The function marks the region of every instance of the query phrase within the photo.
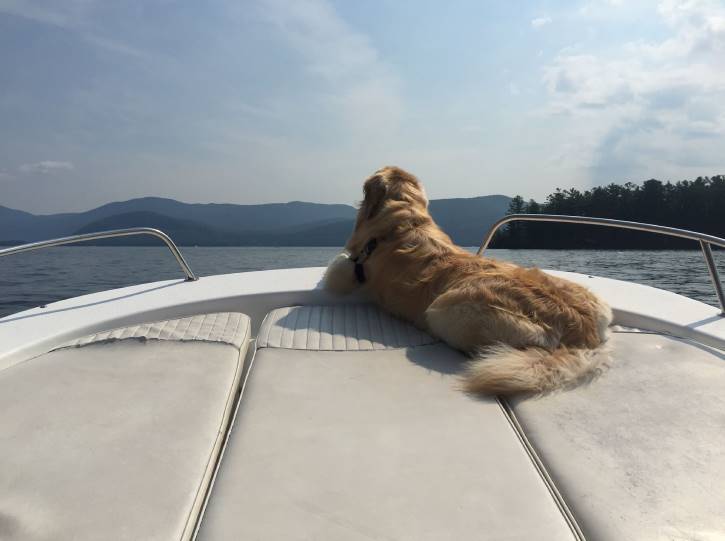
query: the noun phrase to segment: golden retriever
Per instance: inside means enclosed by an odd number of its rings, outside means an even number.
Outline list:
[[[364,182],[364,199],[359,208],[353,232],[342,253],[330,263],[324,278],[325,288],[338,293],[346,293],[359,286],[366,287],[380,306],[473,357],[465,373],[465,387],[469,392],[504,394],[523,392],[546,392],[575,382],[594,371],[602,357],[596,354],[606,340],[612,316],[609,306],[584,287],[564,279],[548,275],[536,268],[523,268],[511,263],[476,256],[456,246],[434,222],[427,209],[428,203],[424,190],[416,177],[398,167],[384,167]]]

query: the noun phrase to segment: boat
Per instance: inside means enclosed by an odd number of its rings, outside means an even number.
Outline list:
[[[6,540],[243,540],[557,540],[725,539],[725,298],[710,246],[725,247],[725,240],[701,233],[641,223],[573,216],[509,215],[492,226],[478,252],[483,253],[498,229],[515,220],[548,221],[622,228],[680,237],[699,242],[720,303],[720,309],[677,294],[630,282],[551,269],[546,271],[585,285],[611,303],[614,315],[609,366],[589,382],[544,396],[494,397],[469,396],[456,388],[464,357],[438,340],[372,306],[361,293],[337,298],[320,287],[324,268],[302,268],[197,277],[171,239],[159,230],[140,228],[79,235],[0,250],[0,256],[93,239],[145,234],[161,238],[178,262],[184,277],[83,295],[0,318],[0,539]]]

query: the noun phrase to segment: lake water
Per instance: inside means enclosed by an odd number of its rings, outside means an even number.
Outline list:
[[[165,247],[61,247],[0,258],[0,317],[36,306],[88,293],[135,284],[179,277],[181,272],[174,258]],[[641,283],[673,291],[718,306],[702,254],[698,251],[575,251],[553,250],[488,250],[487,256],[513,261],[522,265],[586,273]],[[339,250],[335,248],[221,247],[183,247],[182,251],[194,272],[200,276],[248,271],[297,267],[324,266]],[[725,253],[719,250],[715,255],[721,275],[725,277]]]

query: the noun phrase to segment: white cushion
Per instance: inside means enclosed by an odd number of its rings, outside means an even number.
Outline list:
[[[229,344],[241,348],[248,335],[249,319],[246,315],[239,313],[214,313],[210,314],[202,314],[184,318],[146,323],[104,331],[83,337],[70,342],[60,347],[79,347],[94,343],[135,338],[141,340],[163,340],[217,342]]]
[[[278,315],[297,312],[272,339],[262,338],[246,383],[240,407],[197,539],[329,540],[333,541],[387,539],[418,541],[480,539],[575,539],[572,529],[496,400],[469,397],[457,389],[456,373],[465,359],[442,343],[395,349],[387,341],[369,338],[367,323],[345,325],[349,311],[325,306],[306,310],[277,311],[273,320],[280,327]],[[302,314],[334,314],[326,332],[345,351],[320,351],[317,339],[294,339],[312,334]],[[370,313],[370,320],[386,317],[379,313]],[[386,349],[375,349],[369,344],[382,344]],[[405,342],[400,332],[395,340]]]
[[[97,342],[83,347],[59,349],[0,371],[0,536],[1,540],[90,540],[191,539],[233,408],[248,340],[249,319],[239,314],[234,343],[201,341],[119,339],[113,342]]]
[[[610,368],[589,385],[537,399],[512,401],[512,406],[519,423],[575,515],[587,539],[614,541],[657,539],[725,539],[725,354],[668,336],[640,333],[615,333],[612,339],[613,357]]]
[[[299,306],[276,309],[267,315],[258,333],[257,348],[269,347],[318,351],[366,351],[417,346],[436,343],[438,340],[407,323],[388,314],[369,304],[342,304],[327,306]]]

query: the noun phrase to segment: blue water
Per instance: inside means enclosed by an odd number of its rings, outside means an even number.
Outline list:
[[[0,258],[0,317],[36,306],[83,294],[141,283],[181,277],[181,272],[174,258],[165,247],[95,247],[83,246],[55,248]],[[522,265],[586,273],[637,282],[673,291],[716,306],[717,302],[702,255],[699,251],[577,251],[554,250],[489,250],[487,256],[514,261]],[[200,276],[248,271],[296,267],[324,266],[339,250],[335,248],[305,247],[183,247],[182,251],[194,272]],[[721,275],[725,277],[725,252],[719,250],[715,255]]]

